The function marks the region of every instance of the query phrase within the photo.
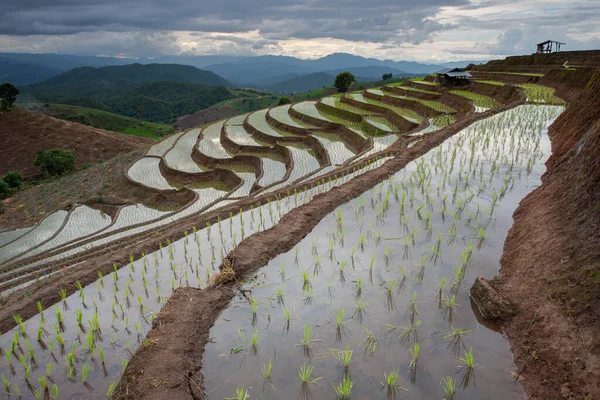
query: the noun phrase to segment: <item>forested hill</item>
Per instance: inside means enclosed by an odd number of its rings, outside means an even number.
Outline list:
[[[19,87],[21,94],[17,100],[22,103],[54,103],[88,107],[112,112],[131,117],[142,115],[146,121],[171,123],[180,115],[189,114],[222,101],[232,98],[230,91],[224,87],[230,84],[223,78],[209,71],[204,71],[194,67],[174,64],[132,64],[123,66],[112,66],[99,68],[87,67],[77,68],[36,84]]]
[[[230,86],[229,82],[220,76],[210,71],[202,70],[192,66],[175,64],[150,64],[144,65],[135,63],[121,66],[109,66],[100,68],[88,67],[76,68],[51,78],[33,86],[40,85],[46,87],[65,85],[81,82],[96,82],[101,81],[110,84],[120,84],[143,83],[162,81],[169,81],[201,84],[209,86]]]

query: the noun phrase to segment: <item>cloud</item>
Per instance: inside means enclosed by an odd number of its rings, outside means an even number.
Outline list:
[[[600,47],[600,3],[581,0],[547,0],[534,2],[517,0],[370,0],[260,0],[241,2],[237,0],[180,0],[175,4],[158,0],[21,0],[10,2],[0,9],[0,51],[31,52],[55,52],[75,54],[123,54],[132,57],[186,54],[252,55],[277,54],[312,58],[335,52],[347,52],[369,57],[413,60],[449,60],[533,52],[535,43],[548,39],[560,40],[567,43],[566,49]]]

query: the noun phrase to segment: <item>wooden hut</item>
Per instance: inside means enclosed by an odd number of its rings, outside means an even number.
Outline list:
[[[561,45],[565,45],[565,43],[560,42],[551,40],[547,40],[536,45],[537,47],[536,53],[539,54],[549,53],[556,52],[560,52]]]
[[[442,85],[451,87],[468,85],[469,83],[468,79],[472,77],[472,75],[464,69],[460,68],[448,68],[439,71],[435,73],[437,79]]]

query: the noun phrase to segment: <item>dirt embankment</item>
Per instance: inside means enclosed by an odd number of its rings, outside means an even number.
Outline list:
[[[501,261],[501,273],[489,282],[492,288],[511,303],[513,316],[506,314],[499,320],[508,336],[527,395],[532,399],[596,399],[600,397],[600,288],[600,71],[593,69],[579,69],[575,72],[555,70],[547,74],[540,83],[554,87],[558,96],[570,101],[568,108],[550,127],[549,132],[552,143],[552,155],[546,164],[547,171],[542,178],[542,185],[523,199],[513,216],[514,223],[507,236]]]
[[[54,148],[60,148],[72,151],[75,155],[77,168],[102,160],[109,160],[120,154],[126,153],[154,142],[154,140],[131,135],[125,135],[55,118],[37,113],[21,110],[14,110],[10,112],[0,112],[0,168],[0,176],[10,170],[17,170],[27,179],[32,178],[39,174],[39,168],[33,165],[37,152]]]
[[[144,343],[129,363],[121,382],[116,399],[162,399],[166,398],[189,399],[203,399],[202,353],[209,338],[209,330],[213,323],[235,294],[235,281],[224,285],[201,290],[190,288],[178,288],[153,322],[153,326]],[[408,163],[435,147],[476,120],[491,116],[495,111],[488,111],[484,113],[470,115],[450,126],[432,134],[408,149],[405,143],[398,143],[389,148],[394,158],[375,170],[369,171],[345,184],[317,196],[310,202],[284,215],[278,224],[272,228],[252,235],[244,240],[228,254],[226,262],[232,264],[238,279],[243,279],[263,266],[270,260],[280,254],[290,250],[316,226],[323,218],[337,207],[353,199],[404,167]],[[499,112],[511,106],[494,110]]]

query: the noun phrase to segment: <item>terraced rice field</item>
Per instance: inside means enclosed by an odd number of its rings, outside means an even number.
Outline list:
[[[389,382],[384,390],[410,398],[441,398],[440,381],[460,387],[468,398],[482,398],[482,385],[471,385],[473,374],[505,399],[520,395],[519,387],[508,383],[512,362],[505,339],[480,325],[468,306],[468,291],[463,281],[479,274],[494,273],[512,212],[521,198],[537,184],[550,149],[545,129],[563,107],[526,105],[475,122],[428,152],[421,145],[435,131],[456,123],[456,111],[444,103],[408,98],[447,114],[432,118],[421,110],[393,106],[353,93],[346,95],[359,103],[384,107],[422,126],[416,134],[393,127],[381,116],[331,97],[321,100],[324,104],[363,115],[360,124],[370,124],[385,133],[371,138],[358,124],[317,110],[314,100],[262,110],[173,135],[152,147],[126,171],[131,181],[157,193],[178,190],[196,197],[174,211],[160,211],[143,204],[124,204],[113,219],[99,210],[83,205],[55,212],[33,226],[0,234],[0,292],[4,295],[52,276],[63,280],[89,257],[103,257],[112,248],[125,249],[139,241],[155,246],[146,255],[131,254],[130,262],[114,266],[114,272],[88,285],[55,286],[61,301],[38,304],[39,314],[15,318],[15,327],[0,337],[6,361],[0,367],[14,396],[21,391],[26,398],[59,390],[62,398],[99,397],[111,392],[137,347],[151,345],[144,341],[155,316],[176,288],[183,286],[205,288],[227,256],[243,239],[277,225],[284,214],[313,201],[314,196],[351,183],[354,179],[394,161],[397,155],[420,151],[420,156],[387,180],[327,215],[297,246],[268,262],[252,279],[239,280],[247,297],[241,296],[217,319],[204,358],[205,393],[210,398],[229,398],[236,393],[250,393],[251,398],[281,398],[281,393],[299,392],[319,398],[333,398],[343,389],[363,399],[381,395],[381,381]],[[332,123],[318,128],[292,117],[293,111],[321,121],[342,123],[360,136]],[[482,367],[458,377],[456,364],[473,355]],[[233,155],[221,145],[223,134],[240,146],[261,147],[253,151],[243,148]],[[305,129],[302,134],[284,134],[267,120],[267,111],[273,119],[289,127]],[[531,86],[532,97],[542,102],[554,94]],[[482,108],[482,97],[469,91],[461,94]],[[286,171],[281,148],[287,149],[293,162]],[[271,137],[268,146],[257,138],[263,134]],[[257,180],[255,169],[259,162],[264,174]],[[186,230],[172,236],[174,224]],[[379,89],[368,92],[389,96]]]
[[[213,124],[203,129],[201,138],[197,146],[198,151],[209,157],[217,159],[227,159],[232,157],[223,147],[220,142],[221,130],[224,124],[224,120]]]
[[[160,171],[159,165],[161,160],[155,157],[144,157],[134,163],[128,171],[129,178],[138,183],[144,186],[158,190],[175,190],[176,188],[170,185]]]

